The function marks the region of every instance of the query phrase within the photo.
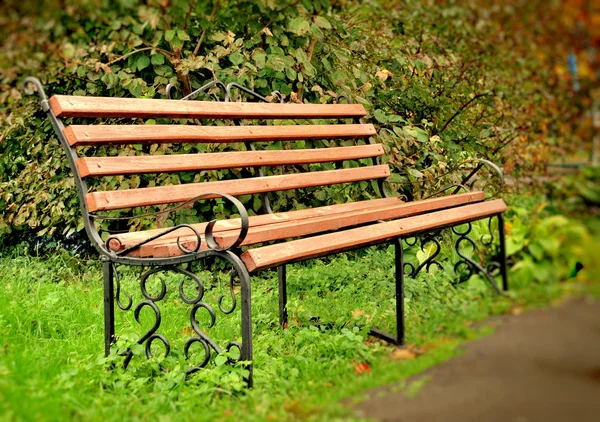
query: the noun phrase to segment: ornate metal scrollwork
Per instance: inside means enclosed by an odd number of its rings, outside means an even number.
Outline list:
[[[406,261],[403,265],[404,274],[414,279],[420,272],[423,268],[428,273],[433,264],[443,271],[443,266],[436,258],[440,253],[441,249],[441,245],[436,237],[440,233],[429,233],[420,239],[420,247],[421,251],[425,251],[425,245],[430,244],[434,245],[434,251],[428,255],[426,259],[420,264],[416,266],[412,263]],[[415,246],[417,243],[417,238],[413,238],[413,240],[403,239],[408,246]]]
[[[231,314],[235,309],[237,304],[236,300],[235,289],[234,291],[235,284],[234,280],[237,275],[237,271],[232,271],[230,275],[229,287],[231,300],[232,303],[231,308],[228,309],[224,308],[222,303],[225,295],[220,296],[218,300],[218,305],[220,310],[225,314]]]
[[[155,321],[153,325],[136,343],[142,345],[145,343],[145,352],[148,359],[152,357],[151,349],[151,345],[154,340],[159,339],[166,347],[165,358],[170,353],[170,345],[167,339],[162,335],[156,333],[160,327],[162,319],[160,311],[157,305],[150,298],[139,303],[134,310],[134,314],[135,320],[139,323],[141,323],[139,317],[142,309],[147,306],[153,310],[155,317]],[[127,368],[133,356],[133,352],[129,349],[125,354],[125,359],[123,364],[124,368]]]
[[[162,321],[161,312],[157,304],[166,297],[168,289],[167,280],[161,276],[157,277],[159,281],[156,293],[151,292],[149,288],[150,278],[161,273],[174,272],[183,276],[177,288],[179,298],[185,303],[192,306],[189,312],[189,319],[194,335],[185,342],[183,352],[186,359],[191,359],[190,347],[195,343],[200,343],[204,352],[201,361],[187,369],[186,373],[191,374],[206,366],[210,360],[213,351],[219,355],[223,350],[200,327],[197,316],[198,312],[203,309],[209,314],[208,328],[212,328],[216,322],[217,316],[213,307],[203,300],[205,295],[205,287],[202,281],[197,275],[186,269],[172,266],[166,267],[154,267],[142,273],[140,279],[140,289],[144,299],[134,308],[134,318],[140,324],[140,315],[143,308],[148,307],[154,312],[154,324],[139,339],[136,343],[144,346],[146,358],[152,358],[152,345],[157,341],[161,342],[165,348],[164,357],[168,356],[171,350],[171,345],[168,339],[162,334],[158,333]],[[223,301],[225,294],[219,297],[218,301],[219,309],[225,314],[230,314],[236,309],[237,301],[235,294],[235,280],[238,275],[237,271],[233,268],[229,282],[229,289],[231,297],[231,306],[228,308],[224,306]],[[127,306],[123,306],[119,298],[120,292],[120,281],[116,276],[117,290],[116,298],[119,308],[125,310],[131,309],[132,304],[131,296],[127,295],[129,299]],[[123,365],[125,369],[133,358],[133,353],[130,348],[124,354],[125,358]],[[228,353],[234,347],[239,349],[241,356],[242,347],[238,342],[230,341],[225,349]],[[186,293],[186,283],[191,283],[197,293],[193,294]]]
[[[210,82],[195,90],[186,96],[182,97],[181,100],[192,100],[196,98],[199,94],[206,91],[210,88],[214,86],[218,86],[225,93],[226,88],[223,82],[219,80],[214,80]],[[174,84],[168,83],[165,89],[165,92],[167,99],[175,99],[173,93],[179,90]],[[219,98],[215,96],[215,100],[219,101]]]
[[[115,285],[116,285],[115,298],[117,305],[121,310],[126,311],[131,309],[133,303],[133,299],[131,295],[127,293],[124,293],[128,299],[127,305],[123,305],[121,299],[121,280],[115,264],[111,263],[113,270]]]
[[[474,240],[469,235],[472,230],[472,223],[466,223],[467,227],[465,231],[460,231],[459,226],[452,228],[453,233],[459,236],[455,243],[455,250],[461,259],[455,263],[454,268],[455,272],[459,273],[461,268],[466,270],[455,284],[458,284],[466,281],[476,272],[483,276],[497,294],[501,293],[494,279],[494,274],[495,270],[500,270],[501,266],[499,262],[493,261],[488,264],[486,268],[461,251],[461,245],[464,251],[464,245],[470,245],[476,251],[476,245]],[[492,239],[489,243],[483,243],[490,245],[493,241],[493,235],[491,229],[491,216],[489,226]],[[481,241],[483,242],[483,235]]]

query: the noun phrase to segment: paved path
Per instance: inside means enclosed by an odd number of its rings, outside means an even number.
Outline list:
[[[600,302],[592,303],[574,299],[554,309],[534,311],[517,316],[504,316],[491,321],[500,323],[494,334],[466,344],[466,353],[430,369],[409,381],[413,381],[425,376],[429,379],[415,397],[409,398],[405,392],[393,392],[388,388],[373,391],[367,401],[357,405],[357,414],[383,421],[442,421],[446,422],[493,421],[511,422],[600,421]]]

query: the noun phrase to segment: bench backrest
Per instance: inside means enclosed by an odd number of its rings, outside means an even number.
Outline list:
[[[172,143],[209,143],[256,142],[337,139],[364,139],[376,135],[374,125],[358,123],[358,119],[366,115],[364,106],[356,104],[286,104],[111,98],[55,95],[49,99],[50,108],[56,117],[90,118],[187,119],[213,119],[235,121],[241,119],[354,119],[354,124],[259,125],[247,126],[220,125],[214,126],[172,124],[166,125],[120,124],[68,125],[62,132],[75,154],[78,146]],[[384,152],[382,145],[363,142],[359,145],[309,149],[246,151],[163,155],[90,157],[81,156],[76,159],[74,170],[81,179],[106,176],[227,169],[262,166],[279,166],[356,160],[381,156]],[[236,196],[386,178],[389,174],[389,166],[374,164],[360,167],[239,179],[105,191],[82,192],[89,213],[184,202],[208,193],[224,193]]]

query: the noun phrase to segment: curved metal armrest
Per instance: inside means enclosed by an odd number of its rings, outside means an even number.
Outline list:
[[[476,159],[463,160],[460,164],[447,173],[435,177],[434,179],[439,179],[460,170],[462,165],[466,163],[473,162],[479,163],[458,183],[453,183],[442,188],[433,193],[421,198],[425,199],[431,198],[448,191],[454,188],[450,195],[454,195],[458,193],[462,190],[466,193],[473,189],[474,180],[469,186],[468,182],[476,175],[479,170],[485,166],[490,167],[499,178],[500,182],[500,187],[499,192],[502,192],[504,188],[504,177],[502,169],[494,163],[486,159]]]
[[[232,82],[227,85],[226,90],[226,97],[225,101],[230,103],[231,99],[231,89],[236,88],[245,93],[263,102],[272,103],[269,99],[235,82]],[[278,91],[273,91],[272,94],[274,97],[278,97],[280,103],[283,103],[284,101],[283,95]]]
[[[228,194],[220,193],[205,193],[189,200],[179,206],[166,210],[160,212],[131,217],[122,217],[114,218],[96,215],[92,217],[98,219],[119,220],[140,218],[152,215],[158,215],[171,212],[193,202],[204,199],[224,198],[233,204],[240,216],[241,222],[240,231],[235,241],[230,245],[223,247],[218,244],[214,238],[213,231],[218,219],[211,220],[207,225],[204,232],[204,238],[209,249],[213,251],[226,251],[237,248],[241,245],[247,234],[249,226],[248,212],[243,204],[236,198]],[[177,237],[177,244],[179,249],[185,254],[194,254],[198,252],[201,246],[202,236],[194,227],[188,224],[182,224],[169,228],[158,234],[117,252],[114,252],[114,247],[110,247],[112,242],[121,243],[120,239],[114,235],[108,237],[105,243],[106,249],[118,256],[124,256],[133,251],[148,243],[161,238],[170,233],[184,229],[190,230],[196,238],[196,246],[192,249],[186,248],[181,242],[179,237]]]
[[[38,78],[29,76],[22,81],[22,89],[26,95],[33,95],[36,91],[41,101],[41,107],[44,112],[46,112],[50,109],[47,96],[41,82]],[[35,91],[30,91],[28,88],[29,84],[35,86]]]
[[[479,164],[462,180],[461,185],[465,185],[481,168],[487,165],[497,174],[500,180],[500,190],[503,191],[504,187],[504,177],[503,170],[498,166],[494,163],[486,159],[480,159],[476,158],[474,159],[467,160],[463,162],[478,162]],[[458,187],[453,193],[457,193],[459,189]]]
[[[181,99],[182,100],[192,100],[196,98],[199,94],[206,91],[210,88],[214,86],[218,86],[223,92],[227,93],[227,89],[225,85],[222,81],[218,80],[214,80],[209,82]],[[172,99],[172,91],[178,88],[174,85],[170,83],[166,87],[166,95],[167,99]],[[226,97],[224,101],[227,101]]]

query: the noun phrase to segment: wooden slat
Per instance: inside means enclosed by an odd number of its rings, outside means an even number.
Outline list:
[[[487,202],[467,205],[459,207],[415,216],[343,231],[261,247],[244,252],[241,257],[251,272],[276,266],[286,263],[299,261],[349,250],[355,248],[388,241],[399,237],[410,236],[421,232],[428,231],[476,220],[504,212],[508,208],[502,199]]]
[[[473,192],[463,194],[406,203],[398,202],[384,206],[366,208],[327,215],[321,215],[298,220],[275,222],[270,224],[255,226],[251,220],[250,228],[242,246],[265,242],[309,235],[370,223],[380,220],[387,220],[408,217],[418,214],[484,201],[484,192]],[[156,257],[177,256],[183,254],[173,239],[151,241],[138,250],[135,256],[148,257]],[[223,246],[229,245],[236,239],[239,232],[239,230],[222,230],[217,232],[215,237],[218,243]],[[197,242],[196,236],[188,236],[182,231],[180,241],[187,249],[195,249]]]
[[[411,216],[442,209],[451,208],[469,203],[480,202],[484,200],[484,192],[476,192],[398,204],[381,208],[361,210],[330,216],[323,216],[292,222],[287,222],[252,228],[241,245],[248,245],[270,241],[299,237],[321,232],[336,230],[347,227],[356,226],[381,220],[388,220]],[[216,240],[223,245],[227,245],[233,242],[237,236],[237,231],[226,231],[216,236]]]
[[[97,177],[115,175],[123,175],[204,170],[266,166],[274,166],[317,163],[359,159],[380,156],[385,152],[380,144],[332,148],[289,150],[274,150],[189,154],[161,156],[129,156],[107,157],[80,157],[76,162],[81,177]]]
[[[224,143],[246,141],[286,141],[319,139],[362,138],[376,135],[376,130],[372,124],[332,124],[330,125],[287,125],[265,126],[203,126],[181,125],[72,125],[65,128],[63,132],[71,146],[104,144],[161,143],[174,143],[178,142],[193,143]]]
[[[258,215],[249,217],[249,221],[250,227],[254,227],[281,222],[292,221],[297,221],[318,216],[331,215],[353,211],[367,209],[371,209],[403,203],[398,197],[393,197],[346,203],[320,207],[270,214]],[[119,240],[108,245],[114,251],[118,251],[134,245],[144,240],[157,235],[166,230],[165,228],[160,228],[137,232],[132,232],[112,236]],[[238,230],[241,226],[241,221],[238,217],[234,219],[222,220],[218,221],[214,229],[215,233],[228,230]],[[185,232],[172,232],[163,236],[154,243],[170,242],[180,236],[184,236]],[[204,233],[207,223],[198,223],[191,226],[200,233]]]
[[[236,196],[302,188],[336,184],[389,177],[390,173],[388,165],[378,165],[365,167],[304,173],[230,180],[156,187],[100,192],[94,192],[87,194],[86,199],[90,212],[112,210],[144,206],[184,202],[203,194],[216,193],[226,193]]]
[[[236,119],[289,119],[354,118],[364,117],[367,113],[361,104],[293,104],[222,102],[206,101],[193,101],[153,99],[119,98],[54,95],[49,100],[50,106],[57,117],[89,117],[96,118],[119,117],[144,118],[195,118]]]

